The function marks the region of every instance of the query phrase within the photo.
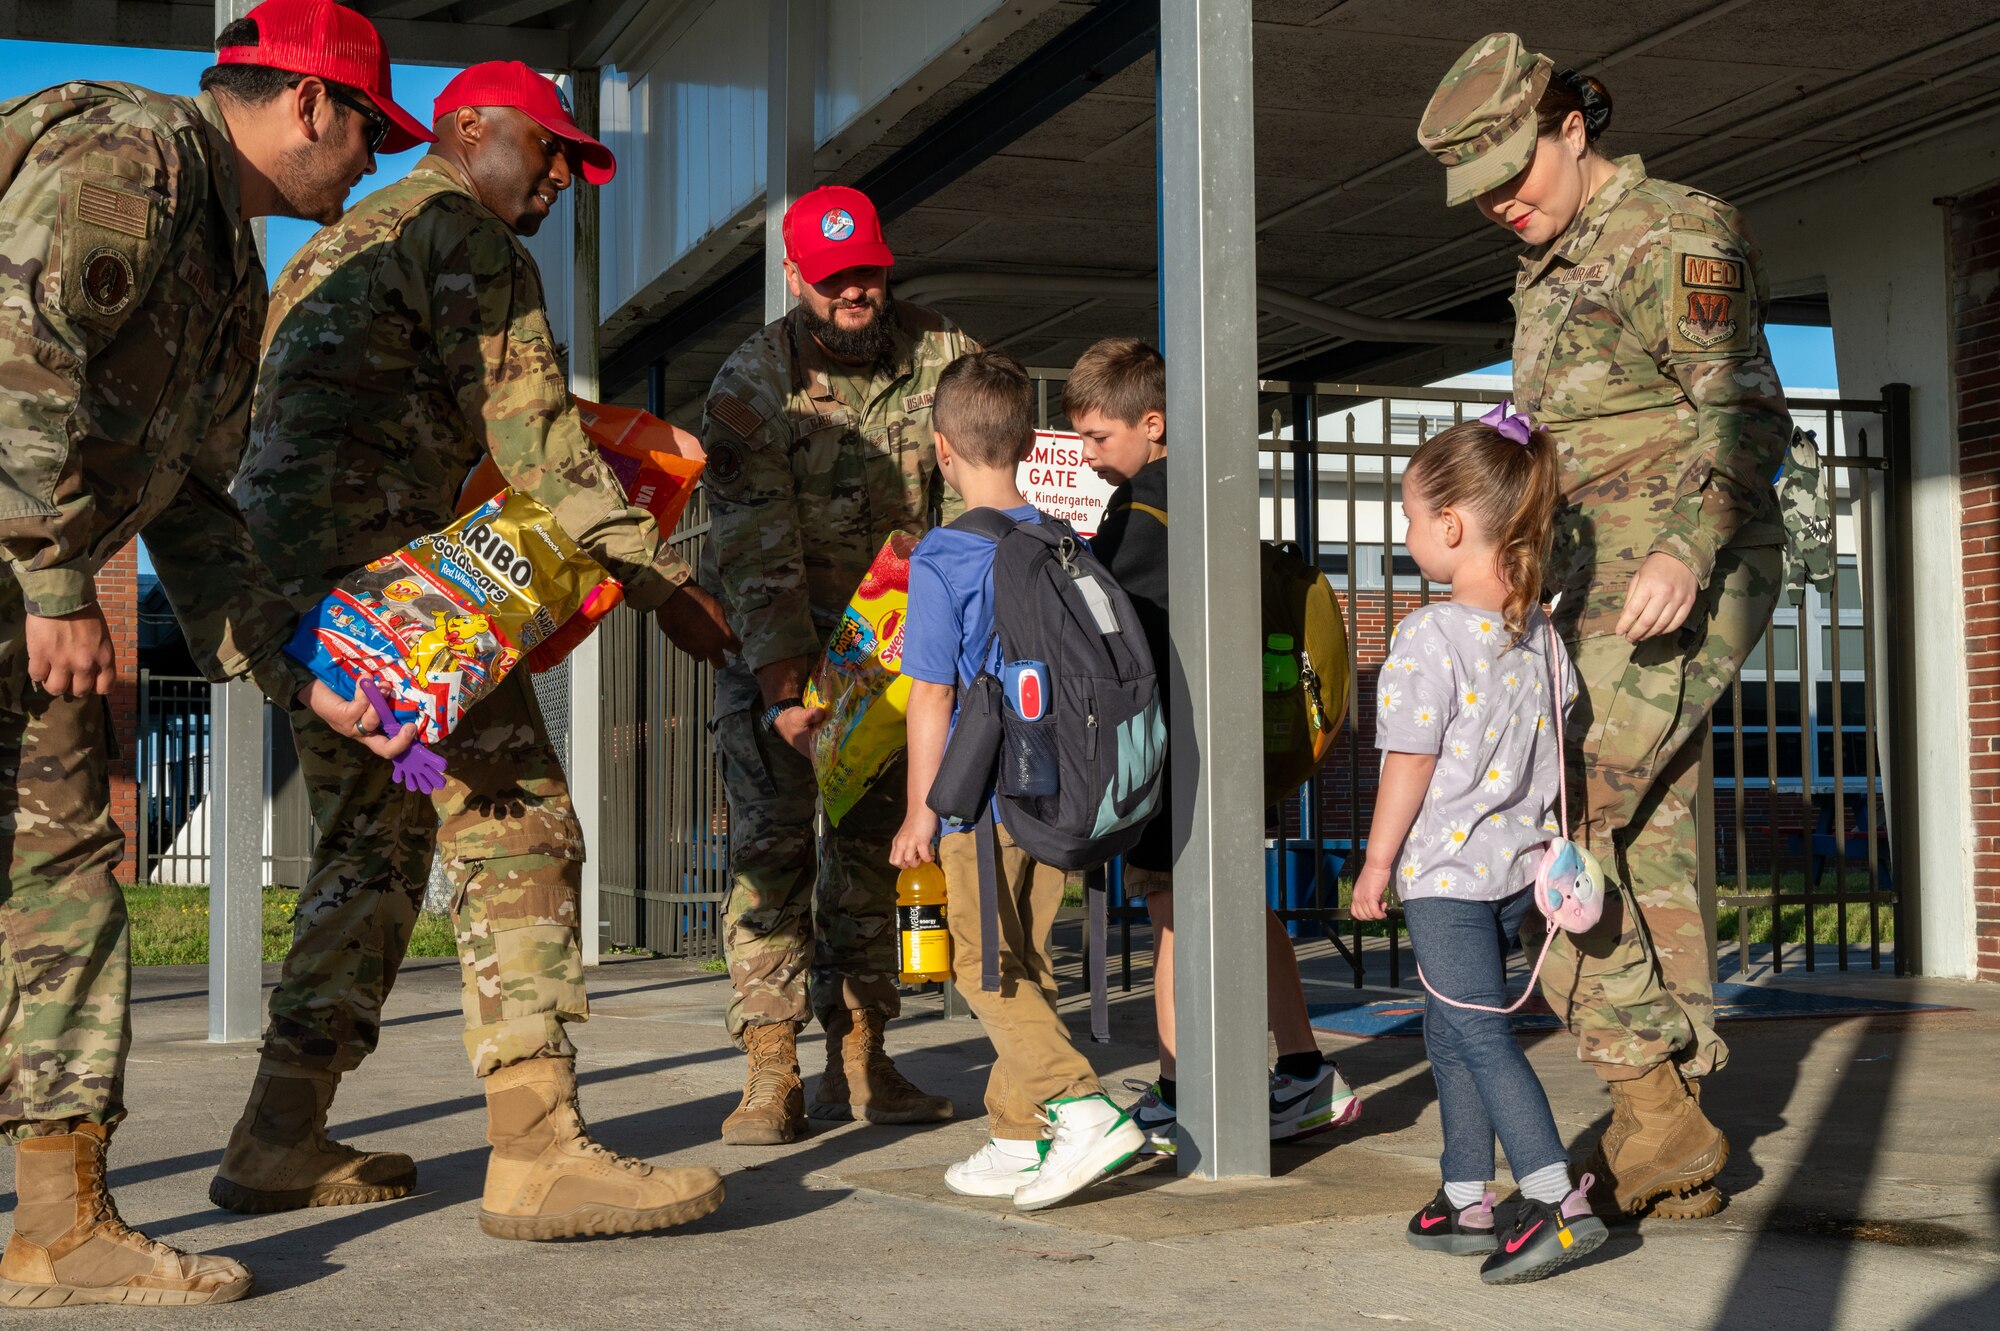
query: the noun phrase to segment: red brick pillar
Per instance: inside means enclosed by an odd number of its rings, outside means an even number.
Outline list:
[[[110,766],[111,814],[126,836],[126,856],[118,871],[121,881],[131,881],[136,874],[135,839],[139,832],[136,771],[138,740],[139,603],[137,569],[137,541],[130,542],[102,568],[97,577],[98,596],[115,649],[119,679],[109,700],[118,755]]]
[[[1975,976],[2000,981],[2000,183],[1974,194],[1958,197],[1951,210],[1952,314],[1955,356],[1954,374],[1960,459],[1963,576],[1967,606],[1966,643],[1970,691],[1969,704],[1972,815],[1975,856]]]

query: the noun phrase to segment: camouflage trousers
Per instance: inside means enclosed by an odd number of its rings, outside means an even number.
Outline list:
[[[123,835],[110,816],[108,770],[112,741],[105,699],[54,699],[27,683],[19,588],[9,576],[0,581],[0,665],[0,833],[7,838],[8,873],[0,913],[0,1128],[13,1136],[29,1124],[82,1119],[109,1125],[123,1119],[123,1075],[129,1043],[129,942],[124,894],[114,876],[124,852]]]
[[[298,903],[292,944],[271,1001],[264,1052],[295,1065],[346,1072],[377,1047],[383,1009],[409,944],[437,848],[455,889],[451,908],[462,977],[466,1048],[476,1076],[537,1056],[574,1054],[564,1024],[588,1017],[579,946],[581,836],[563,775],[525,673],[516,673],[469,712],[462,726],[437,747],[447,761],[446,785],[428,797],[393,784],[390,765],[308,717],[295,720],[294,732],[319,838]]]
[[[820,1018],[823,1026],[833,1012],[872,1007],[893,1019],[900,1011],[894,907],[895,870],[888,862],[889,846],[904,814],[904,774],[900,760],[890,766],[835,828],[828,827],[822,848],[816,837],[817,789],[811,764],[783,741],[764,732],[757,712],[743,709],[717,719],[714,729],[728,802],[732,884],[723,912],[724,944],[734,994],[725,1019],[732,1038],[741,1046],[745,1026]]]
[[[1579,1040],[1579,1057],[1608,1081],[1631,1079],[1672,1057],[1694,1078],[1723,1067],[1728,1051],[1715,1030],[1711,948],[1697,887],[1699,765],[1710,716],[1764,631],[1779,592],[1780,550],[1774,546],[1722,550],[1709,583],[1680,632],[1632,645],[1613,632],[1636,561],[1602,564],[1579,614],[1558,609],[1582,688],[1569,730],[1572,834],[1588,846],[1626,893],[1609,892],[1600,924],[1583,937],[1558,932],[1542,974],[1542,994]],[[1539,947],[1541,921],[1530,930]]]

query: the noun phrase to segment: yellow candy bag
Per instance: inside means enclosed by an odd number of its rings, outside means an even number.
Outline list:
[[[829,716],[816,736],[815,772],[828,819],[836,826],[906,743],[906,715],[911,682],[899,673],[908,601],[909,558],[917,543],[916,536],[897,530],[885,541],[846,609],[807,688],[803,702],[809,708],[826,707]]]

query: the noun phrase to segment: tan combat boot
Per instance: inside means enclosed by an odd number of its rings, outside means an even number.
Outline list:
[[[724,1202],[723,1180],[712,1168],[660,1168],[618,1155],[591,1140],[577,1108],[573,1060],[553,1057],[532,1059],[501,1068],[485,1078],[492,1152],[486,1174],[480,1223],[483,1232],[496,1238],[532,1240],[651,1231],[678,1225],[713,1212]]]
[[[731,1145],[774,1145],[790,1143],[806,1132],[802,1078],[797,1059],[796,1027],[788,1021],[745,1026],[743,1034],[749,1062],[745,1087],[740,1104],[722,1123],[722,1141]]]
[[[1648,1214],[1662,1219],[1679,1220],[1707,1218],[1721,1212],[1726,1199],[1720,1187],[1712,1181],[1685,1195],[1667,1194],[1656,1199]],[[1701,1104],[1701,1082],[1698,1078],[1684,1078],[1685,1085],[1696,1106]]]
[[[809,1113],[815,1118],[831,1120],[861,1119],[876,1124],[907,1124],[951,1120],[955,1108],[947,1098],[924,1093],[905,1078],[886,1054],[883,1043],[886,1018],[877,1008],[861,1008],[833,1014],[827,1024],[827,1065]]]
[[[234,1259],[183,1253],[129,1229],[121,1219],[104,1181],[108,1128],[84,1122],[68,1133],[30,1137],[16,1142],[16,1202],[13,1233],[0,1260],[0,1306],[45,1308],[71,1304],[183,1305],[226,1302],[242,1298],[253,1284],[251,1273]]]
[[[1684,1216],[1695,1195],[1719,1173],[1728,1160],[1728,1140],[1703,1114],[1675,1065],[1669,1062],[1654,1066],[1638,1079],[1609,1083],[1614,1102],[1614,1127],[1621,1112],[1629,1118],[1631,1129],[1620,1137],[1607,1130],[1602,1157],[1611,1177],[1615,1208],[1635,1213],[1655,1199],[1670,1195],[1681,1200],[1676,1213]]]
[[[235,1128],[208,1193],[212,1203],[224,1209],[244,1213],[264,1213],[311,1207],[381,1202],[404,1196],[415,1183],[415,1166],[408,1155],[388,1152],[365,1152],[327,1138],[326,1115],[340,1079],[339,1073],[302,1068],[267,1057],[263,1059],[244,1112]]]

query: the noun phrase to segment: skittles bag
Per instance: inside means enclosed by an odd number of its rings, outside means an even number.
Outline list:
[[[806,708],[827,708],[827,719],[817,733],[813,764],[828,821],[836,826],[906,743],[906,716],[911,684],[899,671],[908,598],[909,559],[918,538],[899,529],[888,537],[849,603],[806,690],[803,701]]]
[[[399,721],[416,723],[421,743],[432,744],[452,732],[466,713],[528,655],[566,641],[565,651],[619,600],[618,584],[568,536],[538,501],[499,487],[439,533],[424,536],[350,574],[303,618],[285,650],[343,697],[354,697],[358,684],[372,685]],[[631,502],[650,511],[663,532],[673,528],[702,469],[701,452],[690,436],[642,413],[578,402],[584,426]],[[563,629],[591,611],[582,632],[564,636]]]

